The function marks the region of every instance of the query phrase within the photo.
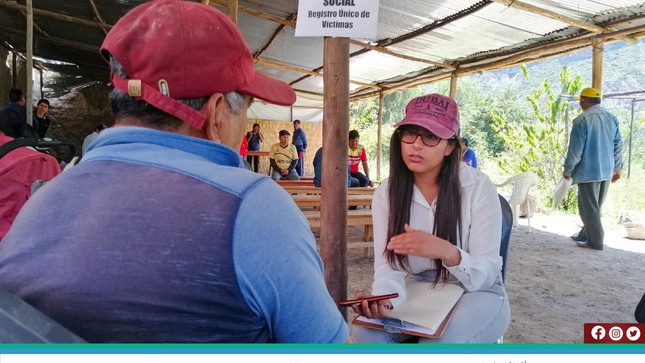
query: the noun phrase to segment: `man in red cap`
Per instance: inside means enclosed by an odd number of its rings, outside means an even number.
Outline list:
[[[89,342],[216,342],[239,343],[264,342],[345,342],[349,330],[326,288],[322,266],[308,222],[286,192],[269,178],[244,169],[237,150],[247,125],[246,113],[254,98],[281,105],[292,105],[296,95],[288,85],[255,72],[252,56],[239,29],[222,13],[211,6],[188,1],[164,0],[142,3],[119,20],[106,37],[100,52],[110,64],[114,89],[110,95],[116,126],[103,132],[90,146],[81,163],[48,184],[25,207],[0,246],[0,287],[14,293]]]

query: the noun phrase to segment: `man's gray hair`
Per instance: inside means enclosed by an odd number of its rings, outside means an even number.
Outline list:
[[[174,131],[184,122],[144,101],[135,100],[126,93],[114,87],[109,96],[111,105],[116,121],[118,125],[120,118],[129,118],[140,123],[145,126],[167,131]],[[240,113],[244,105],[245,100],[243,95],[237,92],[227,92],[224,95],[230,107],[231,112],[236,115]],[[200,110],[204,105],[209,97],[200,97],[202,98],[178,99],[175,100],[195,110]],[[110,55],[110,71],[124,80],[129,76],[119,61]]]

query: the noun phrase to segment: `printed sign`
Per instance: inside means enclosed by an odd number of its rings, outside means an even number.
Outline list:
[[[299,5],[295,36],[299,37],[312,36],[328,36],[376,39],[377,33],[379,2],[378,0],[300,0]]]

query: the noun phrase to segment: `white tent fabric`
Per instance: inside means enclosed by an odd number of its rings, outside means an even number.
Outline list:
[[[254,102],[248,112],[248,118],[255,119],[285,121],[301,120],[301,122],[323,122],[323,100],[316,96],[311,96],[297,92],[297,101],[292,107],[280,106],[270,104],[257,100]]]

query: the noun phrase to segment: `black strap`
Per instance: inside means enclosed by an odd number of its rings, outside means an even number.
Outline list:
[[[0,146],[0,159],[13,150],[20,147],[30,147],[41,148],[63,146],[69,147],[71,152],[70,155],[71,155],[70,160],[75,154],[76,148],[69,142],[57,140],[42,140],[34,138],[18,138],[20,139],[15,139]]]

